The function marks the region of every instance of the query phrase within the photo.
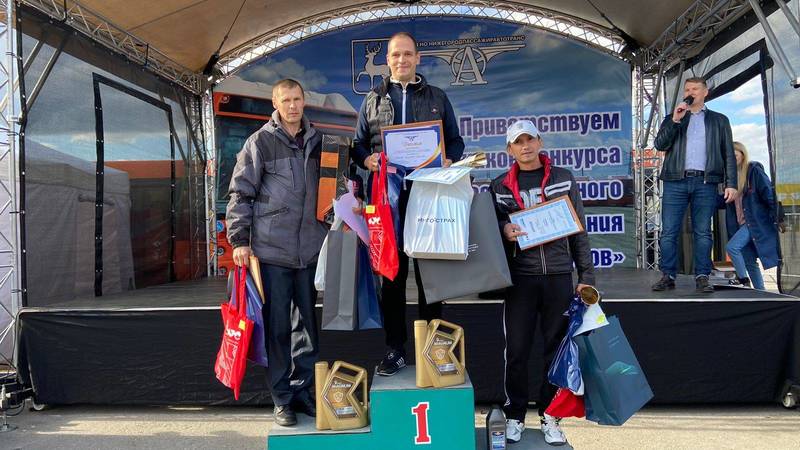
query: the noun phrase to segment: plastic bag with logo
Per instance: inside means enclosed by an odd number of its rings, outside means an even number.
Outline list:
[[[237,299],[246,299],[246,280],[247,274],[245,270],[238,269],[235,288],[231,291],[231,298],[229,302],[221,305],[221,311],[224,329],[221,343],[215,364],[215,373],[218,380],[234,391],[234,397],[238,401],[242,380],[245,374],[247,357],[254,324],[247,316],[247,301],[237,301]]]
[[[568,311],[565,314],[569,316],[569,320],[568,329],[558,348],[555,356],[548,371],[548,382],[559,387],[568,389],[578,395],[583,395],[583,381],[579,359],[578,348],[573,338],[574,332],[582,326],[584,313],[586,311],[587,305],[581,300],[579,296],[575,296],[570,303]]]
[[[401,219],[400,197],[403,190],[410,189],[410,184],[405,181],[408,171],[405,167],[394,165],[390,162],[387,162],[387,191],[388,199],[392,212],[393,221],[395,232],[395,237],[399,249],[402,244],[403,230],[402,231],[403,223]]]
[[[638,361],[616,317],[608,317],[609,325],[593,330],[587,334],[576,336],[574,339],[580,350],[580,364],[585,386],[584,400],[587,420],[593,421],[603,425],[622,425],[636,412],[652,399],[653,393]]]
[[[247,316],[253,323],[253,328],[251,340],[248,353],[248,360],[264,367],[268,367],[268,362],[265,338],[265,324],[263,318],[262,310],[265,305],[262,302],[257,286],[256,281],[248,274],[246,282],[246,297],[247,305],[246,310]],[[265,297],[264,301],[269,301]]]
[[[468,256],[470,208],[474,193],[471,184],[469,175],[471,167],[452,167],[448,168],[419,168],[405,178],[414,182],[409,197],[404,226],[404,251],[409,257],[429,259],[466,260]]]
[[[373,180],[371,200],[371,204],[367,205],[364,212],[370,239],[369,248],[372,267],[377,273],[391,280],[395,278],[399,269],[399,261],[393,216],[387,193],[387,162],[385,154],[381,152],[380,161],[380,168],[377,174],[377,179]]]

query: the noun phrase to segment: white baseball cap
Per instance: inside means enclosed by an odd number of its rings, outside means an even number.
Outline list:
[[[519,136],[523,134],[527,134],[534,138],[539,136],[539,132],[537,128],[533,122],[529,120],[518,120],[508,127],[506,137],[507,135],[507,144],[513,143]]]

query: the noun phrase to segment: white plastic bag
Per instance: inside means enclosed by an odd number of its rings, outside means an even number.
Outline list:
[[[451,167],[447,168],[418,169],[405,178],[414,182],[409,196],[404,225],[404,251],[409,257],[428,259],[466,260],[468,255],[469,233],[469,216],[473,194],[469,175],[471,167]]]
[[[318,256],[317,266],[315,271],[314,284],[317,291],[324,291],[326,270],[327,252],[328,244],[326,235]],[[343,220],[339,216],[335,216],[331,229],[333,230],[337,230],[342,226]]]

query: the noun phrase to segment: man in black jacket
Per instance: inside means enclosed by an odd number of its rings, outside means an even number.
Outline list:
[[[716,208],[718,184],[724,183],[724,197],[727,204],[735,199],[737,184],[736,162],[733,148],[732,133],[728,118],[722,114],[709,110],[704,102],[709,92],[704,78],[695,77],[686,79],[684,86],[684,94],[687,100],[679,103],[672,114],[668,115],[662,124],[655,141],[655,148],[666,153],[660,176],[663,182],[662,205],[662,227],[660,245],[662,278],[651,287],[655,291],[674,289],[677,270],[677,248],[685,211],[691,204],[691,219],[693,230],[693,259],[697,293],[710,293],[714,290],[708,279],[712,268],[711,255],[712,244],[711,221]]]
[[[380,153],[382,149],[380,127],[436,120],[442,120],[444,128],[446,166],[462,157],[464,143],[459,133],[454,111],[444,91],[428,84],[422,76],[415,72],[420,59],[415,40],[409,33],[401,32],[396,34],[389,40],[387,58],[391,74],[366,96],[360,110],[351,158],[360,166],[374,172],[378,170]],[[386,336],[387,353],[378,366],[377,375],[392,376],[405,366],[405,345],[408,339],[406,324],[406,282],[408,274],[408,258],[403,250],[402,231],[410,189],[410,182],[406,188],[400,192],[398,203],[400,222],[393,224],[399,229],[398,240],[399,271],[394,280],[383,279],[381,293],[381,305]],[[429,321],[441,317],[441,303],[427,304],[418,267],[415,262],[415,276],[418,292],[419,318]]]
[[[565,444],[566,440],[559,426],[559,418],[544,414],[557,389],[547,381],[547,372],[568,326],[568,319],[564,314],[576,292],[594,284],[594,271],[588,234],[584,232],[524,250],[520,249],[516,242],[518,237],[525,234],[519,226],[510,222],[509,214],[558,197],[568,197],[585,229],[584,211],[577,184],[570,171],[552,166],[548,157],[539,153],[543,142],[535,125],[530,120],[520,120],[510,125],[507,131],[507,150],[516,161],[508,171],[492,181],[489,189],[493,195],[500,228],[511,249],[510,266],[513,286],[508,289],[504,305],[505,354],[505,390],[507,397],[504,408],[507,419],[507,438],[511,443],[521,440],[528,401],[528,360],[538,317],[542,325],[542,334],[544,338],[543,381],[537,403],[545,441],[552,445]],[[577,269],[578,277],[577,287],[572,283],[573,264]]]

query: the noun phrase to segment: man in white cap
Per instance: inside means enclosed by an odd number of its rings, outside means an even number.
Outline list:
[[[546,442],[554,446],[567,443],[559,424],[560,419],[544,413],[556,392],[556,387],[547,382],[547,372],[568,326],[568,319],[564,314],[577,291],[594,284],[594,273],[588,234],[584,232],[524,250],[519,249],[517,237],[527,234],[509,220],[509,214],[566,195],[574,207],[585,230],[584,211],[577,184],[570,170],[552,166],[548,157],[540,152],[543,142],[534,123],[528,120],[518,120],[507,128],[507,152],[516,160],[508,171],[492,181],[490,188],[494,198],[499,224],[506,241],[513,284],[507,291],[504,306],[505,356],[505,391],[507,396],[504,408],[507,419],[507,440],[517,442],[521,439],[528,402],[528,362],[537,320],[541,321],[544,340],[543,380],[537,402],[542,430]],[[573,263],[577,271],[577,285],[572,282]]]

